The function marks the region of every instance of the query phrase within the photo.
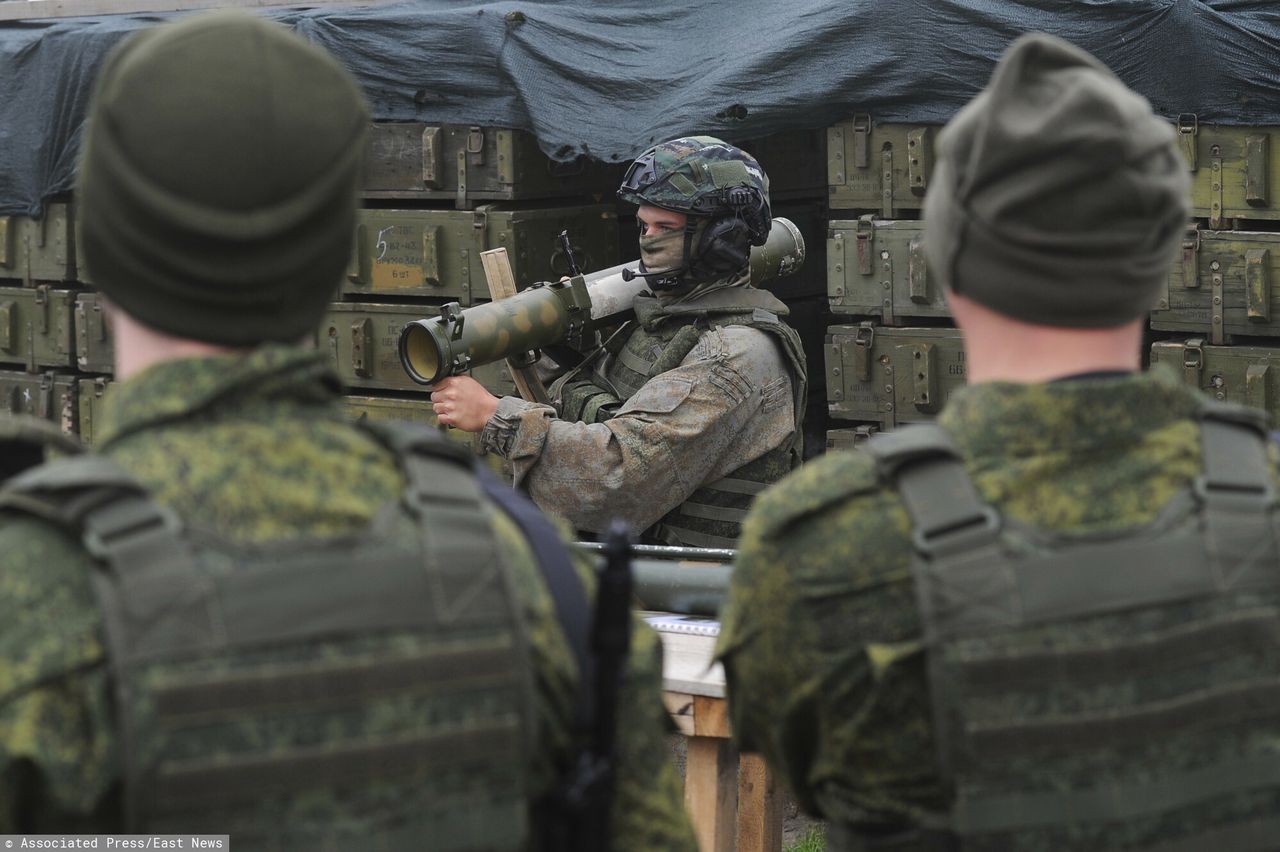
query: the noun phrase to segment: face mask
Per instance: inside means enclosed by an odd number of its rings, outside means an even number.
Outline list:
[[[641,258],[641,269],[645,272],[663,272],[680,270],[684,264],[684,230],[673,230],[654,235],[644,235],[639,238],[639,246]]]

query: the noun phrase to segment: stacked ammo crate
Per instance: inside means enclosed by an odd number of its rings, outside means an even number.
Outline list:
[[[826,434],[829,449],[852,446],[875,432],[934,418],[952,392],[965,383],[965,359],[958,331],[952,326],[941,288],[930,280],[923,255],[921,212],[931,170],[937,127],[881,123],[865,113],[828,129],[828,178],[832,213],[827,240],[827,293],[832,314],[839,322],[828,328],[824,361],[831,430]]]
[[[1151,314],[1151,330],[1156,339],[1150,351],[1151,364],[1168,365],[1213,398],[1262,408],[1280,417],[1280,298],[1274,290],[1280,283],[1280,137],[1280,128],[1253,128],[1200,125],[1194,115],[1183,115],[1176,121],[1182,151],[1191,172],[1193,220],[1185,233],[1166,287]]]
[[[64,431],[92,440],[95,417],[109,385],[112,366],[111,342],[96,293],[92,293],[77,246],[74,209],[67,200],[47,203],[43,217],[0,216],[0,412],[33,414],[56,423]]]
[[[951,325],[943,294],[930,280],[922,250],[920,214],[931,171],[937,127],[880,123],[865,113],[828,129],[830,201],[832,210],[827,251],[828,291],[832,313],[845,321],[828,329],[825,363],[831,429],[827,436],[828,448],[848,448],[877,431],[933,418],[966,377],[964,354],[958,332]],[[1166,364],[1214,398],[1255,406],[1280,416],[1280,294],[1280,222],[1280,129],[1201,126],[1191,114],[1176,120],[1181,150],[1192,173],[1193,218],[1180,245],[1167,285],[1150,314],[1151,364]]]
[[[427,389],[413,382],[399,363],[398,336],[407,321],[439,315],[442,306],[455,302],[464,307],[491,299],[480,256],[483,251],[505,247],[518,287],[557,279],[568,272],[568,261],[556,238],[567,229],[576,258],[585,272],[619,263],[617,210],[612,197],[622,170],[585,161],[559,165],[543,155],[531,134],[505,129],[414,123],[374,123],[369,137],[364,183],[351,263],[341,287],[340,299],[332,303],[318,332],[317,344],[329,357],[348,389],[347,407],[354,418],[398,419],[435,423]],[[516,393],[510,374],[503,363],[475,368],[472,376],[496,395]],[[460,440],[472,440],[462,433],[450,432]]]

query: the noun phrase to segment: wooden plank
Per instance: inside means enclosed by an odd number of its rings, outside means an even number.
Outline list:
[[[783,798],[777,788],[775,777],[763,759],[757,754],[743,754],[739,756],[737,826],[737,852],[778,852],[782,849]]]
[[[728,739],[695,736],[688,739],[686,757],[685,800],[686,808],[690,816],[700,852],[733,852],[736,832],[737,766],[736,751]]]
[[[694,736],[694,696],[689,694],[674,692],[663,692],[663,700],[666,708],[680,734],[689,737]]]
[[[707,737],[730,738],[730,731],[727,709],[727,702],[722,698],[717,698],[699,695],[694,695],[693,699],[694,709],[694,735],[701,737]]]
[[[230,8],[248,9],[274,7],[310,8],[325,6],[360,6],[383,2],[387,0],[273,0],[16,0],[16,2],[0,2],[0,21],[49,19],[88,16],[128,15]]]
[[[491,296],[495,301],[514,296],[517,290],[513,272],[505,247],[480,252],[480,256]],[[521,397],[527,401],[545,404],[549,404],[549,396],[544,385],[531,367],[519,367],[509,358],[507,363]]]

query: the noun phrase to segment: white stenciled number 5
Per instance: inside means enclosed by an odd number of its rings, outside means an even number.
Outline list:
[[[378,254],[376,260],[382,260],[388,249],[388,245],[383,238],[386,232],[393,229],[394,226],[390,226],[380,230],[378,233],[376,245],[378,249]]]

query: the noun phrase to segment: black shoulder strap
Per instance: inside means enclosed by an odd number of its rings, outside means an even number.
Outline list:
[[[553,600],[559,622],[564,631],[580,673],[577,695],[577,722],[583,731],[591,729],[594,719],[593,667],[591,663],[589,644],[591,609],[583,583],[572,563],[568,550],[555,527],[529,500],[499,481],[488,471],[481,468],[478,472],[480,482],[485,494],[514,521],[524,534],[532,549]]]

